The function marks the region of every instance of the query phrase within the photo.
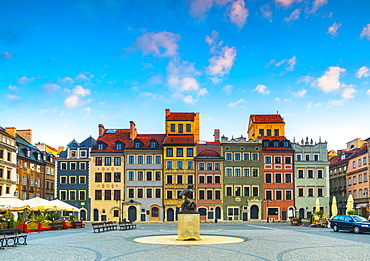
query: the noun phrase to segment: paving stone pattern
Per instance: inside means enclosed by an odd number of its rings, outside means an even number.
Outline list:
[[[187,260],[228,260],[311,260],[370,260],[370,234],[356,234],[348,232],[335,232],[327,228],[318,228],[298,227],[287,224],[266,224],[236,223],[201,224],[201,235],[218,235],[242,237],[248,239],[244,242],[233,244],[201,245],[193,246],[161,245],[136,243],[132,241],[138,237],[177,234],[177,224],[161,224],[139,224],[137,229],[122,231],[112,231],[101,233],[94,233],[91,226],[87,224],[86,228],[30,233],[28,239],[28,245],[0,250],[0,260],[132,260]]]

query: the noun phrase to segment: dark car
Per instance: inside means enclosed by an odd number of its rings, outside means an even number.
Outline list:
[[[340,230],[346,230],[356,232],[354,233],[370,232],[370,224],[369,220],[368,220],[363,217],[356,215],[336,215],[331,221],[331,225],[330,225],[333,230],[333,231],[337,232]]]

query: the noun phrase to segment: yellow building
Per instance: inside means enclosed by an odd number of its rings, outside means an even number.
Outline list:
[[[250,115],[250,116],[247,133],[248,133],[248,139],[256,141],[255,140],[258,138],[265,136],[285,136],[285,123],[283,118],[278,114],[263,114],[259,115]]]
[[[200,118],[199,113],[171,113],[168,108],[166,111],[166,137],[163,148],[164,150],[164,177],[163,182],[164,192],[163,196],[164,200],[165,221],[173,221],[177,220],[177,213],[182,203],[182,198],[179,194],[189,184],[195,184],[195,169],[194,158],[196,150],[195,145],[200,137],[200,128],[199,124]]]

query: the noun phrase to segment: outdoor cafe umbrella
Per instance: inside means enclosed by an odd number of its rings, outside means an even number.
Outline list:
[[[33,209],[33,205],[27,203],[21,200],[10,194],[5,194],[1,196],[0,197],[0,210],[20,211],[27,210],[31,210]]]
[[[38,210],[48,210],[53,208],[54,206],[52,202],[48,200],[38,197],[37,197],[23,201],[29,204],[34,206]]]
[[[320,205],[319,198],[316,198],[315,211],[316,220],[317,219],[319,219],[319,216],[316,214],[319,210],[320,212]]]
[[[336,216],[338,214],[337,203],[336,198],[337,197],[333,196],[332,205],[331,207],[332,217]]]
[[[346,214],[348,214],[348,211],[352,210],[354,206],[354,204],[352,194],[350,194],[347,200],[346,209]]]
[[[52,201],[51,202],[53,206],[54,207],[50,210],[61,211],[66,211],[79,212],[80,210],[80,209],[74,206],[64,202],[57,199]]]

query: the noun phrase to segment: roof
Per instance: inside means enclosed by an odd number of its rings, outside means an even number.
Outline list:
[[[368,151],[368,147],[369,146],[365,145],[360,148],[358,148],[348,151],[344,151],[344,150],[339,153],[338,154],[338,155],[331,158],[330,159],[330,165],[335,164],[342,161],[346,161],[350,159],[354,158],[359,155],[366,153]],[[344,153],[345,155],[345,159],[342,159],[342,154]]]
[[[150,144],[152,140],[158,141],[157,142],[157,149],[163,147],[163,143],[166,135],[164,134],[138,134],[134,140],[134,141],[131,141],[127,144],[125,144],[125,148],[130,148],[128,149],[134,148],[135,141],[136,141],[139,140],[142,144],[141,149],[149,149],[151,148]]]
[[[192,135],[170,135],[172,136],[167,136],[165,140],[165,144],[194,144],[194,136]]]
[[[194,121],[194,119],[196,114],[194,113],[175,113],[171,112],[166,118],[166,121]]]
[[[260,115],[250,115],[250,119],[255,123],[285,123],[283,118],[278,114],[262,114]]]

